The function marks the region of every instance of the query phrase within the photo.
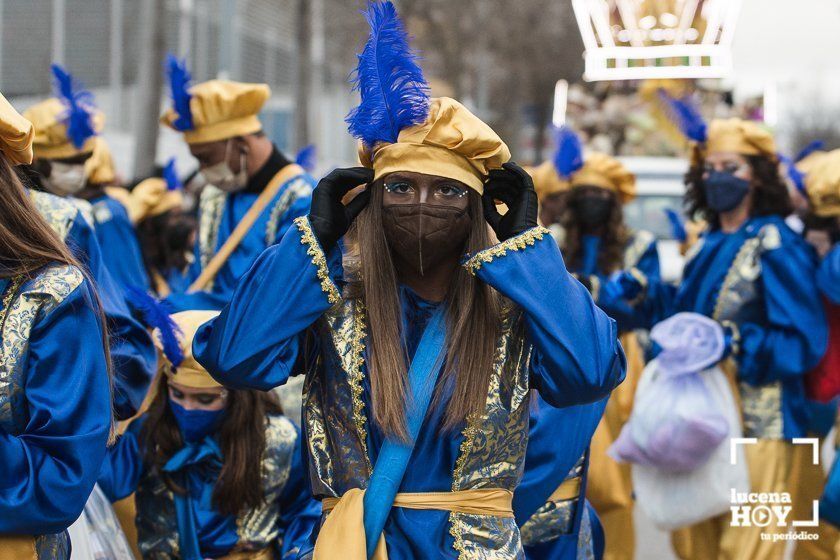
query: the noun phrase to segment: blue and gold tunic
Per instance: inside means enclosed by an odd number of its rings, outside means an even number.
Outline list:
[[[40,214],[68,247],[76,258],[88,271],[96,286],[96,291],[108,323],[110,347],[114,376],[114,409],[118,420],[130,418],[136,413],[145,397],[156,368],[157,354],[149,334],[141,324],[133,318],[125,301],[123,292],[112,278],[102,259],[101,250],[92,226],[78,207],[68,200],[49,194],[29,189],[30,198]]]
[[[104,193],[91,200],[96,235],[102,252],[102,258],[112,277],[120,287],[136,286],[148,292],[150,288],[150,282],[144,262],[141,247],[133,225],[130,220],[126,209],[120,202]]]
[[[719,229],[712,229],[691,249],[679,289],[656,282],[649,283],[646,298],[639,307],[651,325],[681,310],[700,313],[733,327],[741,340],[733,349],[745,436],[763,439],[788,439],[804,436],[808,417],[803,384],[803,375],[816,365],[826,349],[828,334],[822,303],[815,283],[816,263],[812,249],[777,216],[751,217],[734,233],[725,233]]]
[[[66,530],[80,515],[92,490],[103,459],[112,423],[110,386],[103,334],[92,287],[76,267],[52,264],[27,279],[0,279],[0,330],[2,337],[0,348],[0,464],[2,468],[0,487],[0,551],[13,557],[63,560],[69,557],[69,542]]]
[[[294,219],[308,212],[315,181],[309,174],[301,173],[288,178],[208,287],[203,292],[174,294],[167,299],[174,312],[193,309],[208,310],[219,310],[229,301],[240,279],[264,250],[279,241],[290,227]],[[250,179],[246,188],[241,192],[227,193],[211,185],[206,186],[200,197],[194,262],[189,271],[188,278],[190,283],[196,279],[227,240],[265,188],[277,176],[286,170],[285,158],[276,150],[262,169]]]
[[[308,549],[310,533],[320,518],[320,505],[312,498],[301,461],[300,435],[296,427],[285,416],[273,415],[266,418],[266,449],[262,458],[262,480],[253,482],[261,484],[265,500],[261,506],[233,516],[219,513],[213,505],[213,491],[223,460],[214,439],[212,444],[201,443],[206,447],[214,448],[218,456],[206,453],[198,455],[202,460],[186,459],[173,476],[185,476],[190,495],[191,512],[202,557],[218,558],[233,552],[254,552],[266,549],[279,551],[281,560],[295,559],[299,553]],[[179,527],[174,494],[166,485],[158,470],[145,468],[141,432],[146,416],[142,416],[131,424],[108,454],[98,481],[103,491],[112,502],[136,493],[138,545],[144,557],[159,559],[179,559]]]
[[[269,248],[248,271],[221,316],[199,328],[193,343],[194,355],[220,383],[236,387],[273,388],[286,382],[290,375],[305,372],[304,424],[307,462],[315,497],[339,497],[354,488],[366,488],[384,438],[373,419],[370,381],[366,364],[368,325],[362,300],[343,297],[338,286],[342,284],[341,252],[336,248],[326,256],[312,233],[307,217],[298,219],[279,245]],[[624,357],[616,338],[616,324],[597,308],[587,291],[566,272],[559,249],[545,228],[535,228],[465,259],[465,268],[506,297],[509,303],[504,314],[484,412],[469,418],[459,431],[447,432],[442,429],[442,411],[434,408],[425,419],[399,492],[447,492],[480,488],[514,490],[522,475],[528,432],[530,389],[536,389],[550,405],[561,407],[603,399],[624,377]],[[522,545],[515,519],[487,515],[393,508],[384,529],[390,559],[457,557],[461,559],[522,558]],[[403,297],[404,317],[420,316],[412,299]],[[444,394],[451,393],[451,387],[440,387]]]

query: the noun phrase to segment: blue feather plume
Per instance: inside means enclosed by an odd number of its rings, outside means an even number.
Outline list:
[[[177,173],[175,166],[175,158],[170,158],[163,170],[163,177],[166,183],[168,190],[173,191],[182,189],[183,185]]]
[[[194,126],[190,106],[191,95],[188,90],[191,84],[191,76],[186,65],[186,60],[180,60],[172,54],[170,52],[167,56],[166,64],[174,110],[178,117],[172,124],[179,131],[193,130]]]
[[[51,69],[54,80],[54,95],[60,99],[67,109],[66,113],[62,118],[66,125],[68,137],[75,147],[80,149],[89,138],[96,135],[93,120],[93,114],[95,107],[93,94],[81,86],[66,69],[57,64],[52,64]]]
[[[682,243],[686,241],[688,236],[682,216],[676,211],[671,208],[665,208],[664,210],[671,226],[673,237],[678,241]]]
[[[417,62],[419,56],[410,48],[408,36],[392,2],[369,2],[365,15],[370,27],[370,35],[362,53],[358,57],[358,66],[352,79],[354,90],[360,91],[361,103],[349,113],[346,120],[350,134],[372,147],[378,142],[395,143],[401,130],[407,127],[423,123],[428,116],[430,102],[428,85]]]
[[[816,151],[825,149],[825,142],[821,140],[815,140],[810,143],[798,153],[794,159],[794,162],[798,163]]]
[[[132,308],[142,316],[144,323],[148,328],[157,329],[160,333],[163,353],[173,366],[177,368],[183,361],[184,357],[179,338],[183,334],[163,304],[150,295],[144,290],[136,286],[127,286],[126,291],[126,300]]]
[[[573,174],[583,166],[583,153],[581,141],[578,135],[570,128],[566,126],[562,126],[556,129],[555,138],[555,151],[553,160],[555,168],[560,176],[565,179],[570,179]]]
[[[310,173],[315,169],[317,158],[317,150],[315,144],[311,144],[301,149],[297,154],[295,159],[295,163]]]
[[[666,112],[671,120],[688,139],[698,143],[704,143],[707,139],[707,125],[693,99],[689,95],[680,99],[671,97],[665,90],[659,89],[659,95],[666,107]]]
[[[806,194],[805,178],[805,174],[800,171],[795,165],[795,161],[783,154],[779,153],[777,155],[779,159],[784,165],[786,169],[788,177],[800,193]]]

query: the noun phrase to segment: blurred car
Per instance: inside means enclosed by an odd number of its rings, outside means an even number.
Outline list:
[[[684,176],[688,168],[688,161],[678,158],[656,157],[620,157],[619,160],[637,177],[637,197],[624,207],[625,221],[633,230],[647,230],[656,236],[662,277],[666,282],[677,283],[681,278],[684,261],[679,249],[680,242],[675,239],[665,209],[672,209],[683,215],[683,198],[685,191]]]

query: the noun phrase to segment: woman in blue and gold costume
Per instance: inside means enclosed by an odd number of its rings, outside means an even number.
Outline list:
[[[112,502],[135,493],[138,546],[144,558],[167,558],[187,560],[218,558],[245,560],[294,559],[305,545],[320,514],[319,504],[312,499],[301,461],[300,431],[283,415],[273,395],[250,390],[227,390],[217,384],[192,356],[191,345],[197,326],[216,316],[218,312],[188,311],[170,316],[148,296],[135,294],[137,308],[143,309],[149,322],[157,327],[154,334],[160,351],[160,374],[155,396],[146,413],[134,420],[108,453],[98,484]]]
[[[31,123],[19,115],[0,94],[0,222],[0,368],[0,462],[4,476],[0,488],[0,559],[66,560],[71,555],[66,529],[79,517],[92,490],[103,459],[112,425],[107,335],[99,304],[90,281],[60,239],[38,214],[12,166],[31,163],[33,129]]]
[[[689,100],[671,100],[686,135],[696,143],[687,179],[686,207],[691,218],[706,220],[709,229],[689,253],[681,285],[677,289],[659,282],[649,282],[638,307],[652,324],[679,311],[699,312],[720,322],[726,332],[727,357],[721,365],[731,376],[741,408],[744,436],[759,440],[745,448],[753,492],[794,492],[792,438],[805,436],[807,416],[803,377],[821,359],[827,344],[826,322],[815,281],[816,265],[814,255],[803,239],[786,226],[784,219],[792,210],[787,187],[780,173],[773,136],[756,123],[737,119],[713,120],[707,127]],[[672,539],[680,558],[782,558],[786,542],[760,538],[773,532],[787,532],[787,526],[731,527],[729,513],[675,532]]]
[[[305,374],[304,422],[313,495],[322,500],[324,522],[317,535],[314,558],[523,558],[523,550],[510,501],[523,469],[532,387],[552,406],[560,407],[602,400],[622,379],[625,365],[614,322],[596,307],[588,292],[566,272],[559,249],[546,229],[537,226],[537,200],[529,175],[510,160],[508,148],[492,130],[453,98],[428,98],[427,87],[392,2],[378,2],[367,7],[371,36],[360,58],[357,81],[362,101],[348,118],[351,132],[359,139],[362,167],[331,172],[315,189],[310,215],[300,218],[277,246],[269,248],[246,274],[221,316],[200,327],[192,348],[198,360],[224,385],[268,389],[284,384],[292,374]],[[344,206],[345,193],[365,183],[367,187]],[[501,217],[494,201],[503,201],[509,210]],[[350,230],[343,259],[339,240]],[[564,470],[571,470],[579,456],[569,458]],[[500,242],[491,241],[491,227]]]
[[[623,221],[623,205],[635,197],[635,177],[617,160],[605,154],[591,152],[584,154],[579,137],[569,127],[561,127],[555,133],[555,156],[532,171],[536,189],[544,197],[563,196],[563,207],[550,213],[558,222],[558,239],[569,269],[589,290],[598,305],[617,322],[627,360],[627,378],[611,395],[602,419],[595,432],[588,458],[560,482],[555,480],[558,487],[553,496],[522,529],[524,542],[540,548],[529,554],[540,558],[567,558],[570,524],[555,520],[569,519],[576,523],[578,515],[569,517],[565,510],[584,515],[568,491],[573,481],[591,501],[604,527],[606,538],[605,559],[632,559],[634,550],[633,501],[629,467],[618,464],[605,453],[629,417],[636,383],[645,365],[642,352],[632,330],[641,326],[632,309],[607,288],[611,277],[625,270],[643,282],[660,280],[659,259],[654,236],[646,231],[630,231]],[[548,459],[563,425],[553,420],[554,415],[563,415],[542,402],[534,413],[528,454]],[[531,477],[544,477],[550,470],[542,464],[530,464],[526,458],[525,485],[532,484]],[[594,516],[581,518],[580,526],[583,530],[595,523]]]
[[[36,162],[35,167],[42,175],[45,188],[54,195],[83,200],[91,205],[91,215],[102,254],[102,258],[112,277],[122,289],[136,284],[148,290],[149,284],[138,239],[125,207],[105,190],[114,180],[113,165],[108,147],[99,135],[104,125],[105,115],[94,106],[92,93],[81,88],[68,72],[54,63],[52,70],[55,83],[55,96],[30,107],[23,115],[34,124],[36,133],[34,144]]]

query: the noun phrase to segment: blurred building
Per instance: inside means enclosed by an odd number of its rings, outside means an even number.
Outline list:
[[[119,170],[128,175],[132,169],[133,133],[136,129],[134,105],[142,50],[140,20],[143,0],[0,0],[0,90],[20,111],[51,93],[50,62],[63,63],[84,85],[95,93],[99,107],[107,114],[105,136],[112,145]],[[252,82],[266,82],[272,87],[272,96],[261,116],[267,134],[291,156],[301,146],[295,146],[294,86],[297,80],[298,36],[296,26],[298,0],[165,0],[164,26],[166,50],[186,58],[195,82],[217,77]],[[328,68],[325,53],[331,38],[325,35],[323,23],[324,0],[309,0],[313,15],[311,61],[315,78],[309,99],[310,137],[319,148],[319,167],[354,159],[354,144],[345,136],[333,133],[354,102],[346,83],[346,69]],[[160,162],[175,154],[179,159],[179,168],[185,171],[193,165],[179,135],[161,128],[156,159]],[[168,92],[161,91],[164,103],[168,103]]]

